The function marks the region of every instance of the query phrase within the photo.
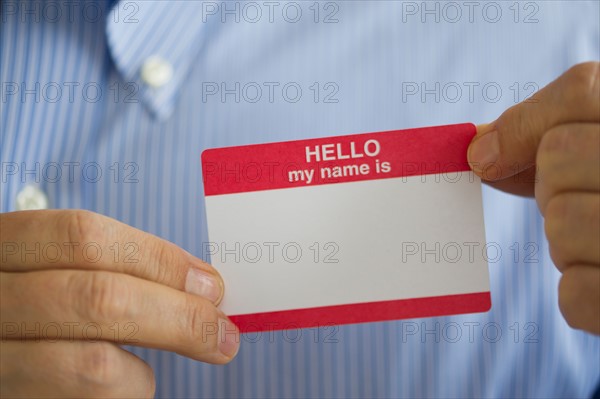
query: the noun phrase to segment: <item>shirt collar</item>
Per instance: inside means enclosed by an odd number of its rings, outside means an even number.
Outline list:
[[[146,2],[125,2],[119,1],[113,7],[107,18],[106,32],[108,47],[115,65],[125,82],[135,83],[139,89],[139,97],[151,114],[161,120],[167,119],[173,112],[177,96],[202,43],[201,32],[203,28],[201,2],[192,1]],[[142,71],[147,60],[163,60],[162,81],[167,83],[152,87],[150,79],[142,77]],[[164,79],[164,72],[172,71],[171,78]]]

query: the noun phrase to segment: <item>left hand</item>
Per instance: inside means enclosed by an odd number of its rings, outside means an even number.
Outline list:
[[[569,326],[600,335],[600,62],[590,62],[575,66],[526,101],[508,109],[494,123],[478,127],[478,133],[469,147],[468,157],[474,172],[490,185],[513,194],[534,195],[541,213],[545,219],[545,230],[550,248],[550,254],[557,268],[563,273],[559,286],[559,306]]]

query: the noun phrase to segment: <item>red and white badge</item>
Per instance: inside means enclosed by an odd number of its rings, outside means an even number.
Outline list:
[[[209,238],[203,249],[225,280],[226,292],[221,307],[244,332],[324,326],[488,311],[491,305],[480,181],[470,170],[466,158],[467,148],[476,131],[473,124],[454,125],[213,149],[202,152],[202,163]]]

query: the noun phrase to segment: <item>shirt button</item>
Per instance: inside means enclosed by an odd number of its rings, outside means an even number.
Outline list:
[[[170,63],[162,58],[157,56],[150,56],[144,63],[141,68],[141,80],[151,87],[157,88],[161,87],[169,83],[173,75],[173,69]]]
[[[48,199],[45,193],[37,187],[32,185],[28,185],[23,188],[16,196],[16,210],[36,210],[47,209],[49,205]]]

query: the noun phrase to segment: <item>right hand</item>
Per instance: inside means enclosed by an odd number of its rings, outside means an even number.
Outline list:
[[[0,359],[0,397],[153,397],[155,388],[154,376],[150,367],[136,356],[120,348],[118,344],[135,345],[172,351],[196,360],[219,364],[227,363],[236,355],[239,348],[239,331],[225,315],[216,308],[223,295],[223,281],[215,269],[173,244],[104,216],[87,211],[69,210],[14,211],[0,215],[0,320],[2,327]]]

